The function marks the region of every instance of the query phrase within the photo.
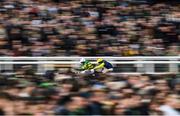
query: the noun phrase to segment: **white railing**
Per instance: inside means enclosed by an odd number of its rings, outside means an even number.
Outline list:
[[[77,61],[33,61],[35,62],[29,61],[31,62],[27,61],[26,62],[24,61],[19,61],[21,62],[13,61],[4,61],[0,62],[0,64],[79,64],[79,62]],[[180,61],[111,61],[112,64],[179,64],[180,62]],[[97,62],[91,62],[95,64]]]
[[[136,56],[134,57],[83,57],[91,61],[93,62],[91,63],[96,63],[97,58],[102,58],[110,62],[115,65],[118,64],[134,64],[135,67],[137,67],[137,72],[134,73],[155,73],[155,64],[167,64],[169,65],[169,69],[168,73],[178,73],[179,69],[178,70],[178,65],[180,65],[180,56]],[[79,61],[82,57],[77,57],[70,56],[68,57],[0,57],[0,70],[7,70],[5,69],[11,70],[13,69],[13,65],[16,64],[37,64],[38,66],[38,72],[44,72],[49,69],[52,70],[54,69],[53,65],[56,64],[64,65],[67,64],[71,66],[69,67],[72,67],[77,64],[79,64]],[[45,66],[45,64],[53,64],[50,66]]]
[[[110,57],[98,56],[96,57],[83,57],[84,58],[88,59],[89,60],[96,60],[98,58],[102,58],[108,60],[127,60],[125,61],[132,60],[179,60],[180,58],[180,56],[164,56],[166,57],[162,56],[141,56],[125,57]],[[74,60],[72,61],[80,60],[82,57],[78,57],[74,56],[64,57],[58,57],[54,56],[56,57],[0,57],[0,61],[3,60],[14,60],[16,61],[21,60],[25,60],[25,61],[29,60],[33,60],[37,61],[42,60],[57,60],[59,61],[64,60],[68,61],[66,60]]]

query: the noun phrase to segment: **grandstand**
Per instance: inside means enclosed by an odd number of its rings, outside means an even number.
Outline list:
[[[180,52],[179,48],[180,32],[180,0],[0,0],[0,115],[155,115],[180,116]],[[113,71],[105,73],[93,69],[93,74],[82,74],[81,70],[77,70],[80,66],[80,58],[84,58],[97,65],[96,59],[101,58],[113,64]]]

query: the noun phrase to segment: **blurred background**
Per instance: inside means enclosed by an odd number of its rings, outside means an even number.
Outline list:
[[[113,74],[97,74],[96,76],[80,75],[72,72],[72,65],[47,65],[17,64],[15,65],[2,63],[7,60],[5,57],[30,56],[38,57],[39,56],[66,56],[70,57],[77,56],[142,56],[176,56],[178,62],[180,53],[179,47],[180,33],[180,0],[0,0],[0,79],[0,115],[96,115],[169,115],[176,116],[180,115],[180,68],[179,64],[149,64],[145,65],[123,64],[115,65]],[[147,73],[148,71],[153,73]]]
[[[179,29],[180,17],[179,0],[105,0],[0,0],[0,55],[3,56],[67,56],[71,55],[76,56],[138,56],[136,55],[145,56],[154,56],[177,55],[179,54]]]

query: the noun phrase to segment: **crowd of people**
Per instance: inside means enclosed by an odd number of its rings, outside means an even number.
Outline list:
[[[178,0],[87,0],[0,0],[0,56],[172,56],[179,55],[180,25],[180,5]],[[139,75],[129,75],[102,73],[94,75],[83,75],[75,73],[71,70],[54,70],[48,71],[43,75],[39,75],[34,71],[34,67],[29,65],[14,67],[14,74],[7,75],[1,71],[0,76],[0,115],[35,115],[39,116],[44,115],[161,115],[176,116],[180,115],[180,74],[148,75],[143,74]],[[88,65],[94,73],[94,67],[91,67],[89,62],[83,60],[82,64]],[[102,64],[103,68],[108,62],[102,61],[97,62]],[[109,63],[109,69],[112,69]]]
[[[46,115],[113,115],[161,115],[176,116],[180,115],[180,102],[179,98],[180,90],[180,75],[176,74],[162,75],[120,75],[100,74],[95,77],[91,76],[78,75],[73,73],[69,70],[61,70],[47,71],[45,75],[40,76],[35,74],[31,66],[24,66],[24,67],[16,69],[16,75],[12,76],[5,76],[1,74],[0,79],[0,115],[39,115],[37,116]]]
[[[105,0],[107,1],[99,0],[0,0],[0,55],[3,56],[67,56],[71,55],[84,56],[135,56],[139,55],[144,56],[179,55],[179,45],[178,43],[180,39],[179,32],[180,17],[178,0],[160,0],[144,0]]]

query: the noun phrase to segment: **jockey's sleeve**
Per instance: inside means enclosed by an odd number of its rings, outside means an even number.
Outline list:
[[[100,64],[94,68],[95,70],[104,68],[105,64],[106,63],[102,63]]]

